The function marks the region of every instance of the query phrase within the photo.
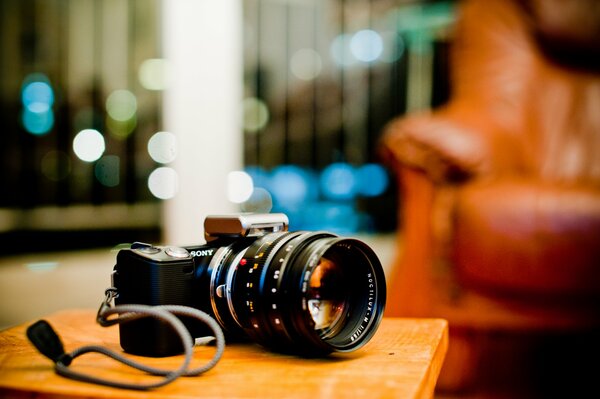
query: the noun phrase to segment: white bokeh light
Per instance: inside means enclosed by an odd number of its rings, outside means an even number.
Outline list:
[[[177,172],[173,168],[167,167],[159,167],[151,173],[148,179],[148,187],[151,193],[157,198],[165,200],[173,198],[177,194],[179,187],[179,180]]]
[[[93,129],[84,129],[76,135],[73,141],[73,150],[78,158],[86,162],[93,162],[99,159],[103,154],[105,150],[105,140],[101,133]]]
[[[137,98],[131,91],[122,89],[113,91],[108,97],[106,101],[106,108],[107,112],[112,119],[123,122],[127,121],[134,117],[137,111]]]
[[[178,145],[176,136],[169,132],[160,131],[154,134],[150,139],[147,146],[148,152],[152,159],[156,162],[166,164],[174,161],[178,154]]]
[[[167,71],[168,65],[166,59],[154,58],[152,59],[148,59],[142,62],[139,67],[138,76],[140,83],[143,87],[149,90],[163,90],[168,87],[167,76],[168,76]]]
[[[297,78],[308,81],[315,79],[320,73],[322,69],[322,61],[320,56],[314,49],[308,48],[304,48],[295,52],[290,61],[290,68],[292,72]]]
[[[245,131],[254,133],[264,128],[268,122],[270,117],[268,107],[261,99],[250,97],[243,100],[242,106],[243,112],[243,127]]]
[[[370,29],[367,29],[356,32],[352,37],[350,43],[350,51],[355,58],[363,62],[372,62],[378,59],[383,54],[383,40],[380,34]]]
[[[230,202],[237,203],[242,203],[248,200],[251,196],[254,190],[254,186],[252,178],[248,173],[241,171],[233,171],[228,174],[227,181],[227,195]]]
[[[268,213],[272,210],[273,204],[272,195],[265,189],[260,187],[256,187],[253,191],[250,197],[246,201],[241,204],[241,209],[243,212],[262,213]]]

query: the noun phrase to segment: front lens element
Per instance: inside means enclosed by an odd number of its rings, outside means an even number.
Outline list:
[[[315,323],[314,329],[319,331],[322,337],[326,337],[335,333],[342,320],[347,307],[347,299],[349,295],[345,281],[343,270],[339,264],[332,260],[322,257],[310,276],[307,297],[308,309],[312,318]]]
[[[243,258],[235,266],[235,275],[228,286],[229,302],[233,305],[240,326],[253,340],[276,350],[311,355],[319,355],[334,351],[352,351],[365,344],[371,338],[378,326],[383,313],[386,291],[383,270],[376,256],[368,246],[358,240],[341,238],[329,233],[286,232],[268,234],[257,239],[246,251]]]

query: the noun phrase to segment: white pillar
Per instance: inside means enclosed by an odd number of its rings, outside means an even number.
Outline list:
[[[226,184],[228,172],[242,168],[242,133],[239,120],[241,113],[239,109],[243,92],[242,22],[242,2],[238,0],[179,0],[175,1],[163,1],[163,52],[169,64],[169,86],[164,95],[164,128],[178,136],[179,155],[172,165],[179,175],[179,190],[175,198],[164,201],[163,222],[165,244],[187,245],[203,242],[203,223],[205,215],[235,212],[238,208],[227,200]]]

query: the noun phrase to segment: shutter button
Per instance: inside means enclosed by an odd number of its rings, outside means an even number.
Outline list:
[[[187,258],[190,256],[188,251],[186,249],[179,247],[167,247],[165,251],[167,255],[168,255],[175,258]]]
[[[142,253],[147,255],[151,255],[156,254],[160,252],[160,249],[156,247],[152,246],[147,246],[149,247],[141,247],[134,249]]]
[[[152,255],[157,253],[161,251],[160,249],[150,244],[139,242],[134,242],[130,247],[131,249],[147,255]]]

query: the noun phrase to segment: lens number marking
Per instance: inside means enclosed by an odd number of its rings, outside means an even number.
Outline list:
[[[361,323],[357,328],[350,336],[350,341],[353,342],[359,338],[367,328],[372,321],[373,309],[373,304],[375,300],[376,294],[373,273],[367,273],[367,278],[369,291],[369,295],[367,301],[367,305],[365,315]]]

